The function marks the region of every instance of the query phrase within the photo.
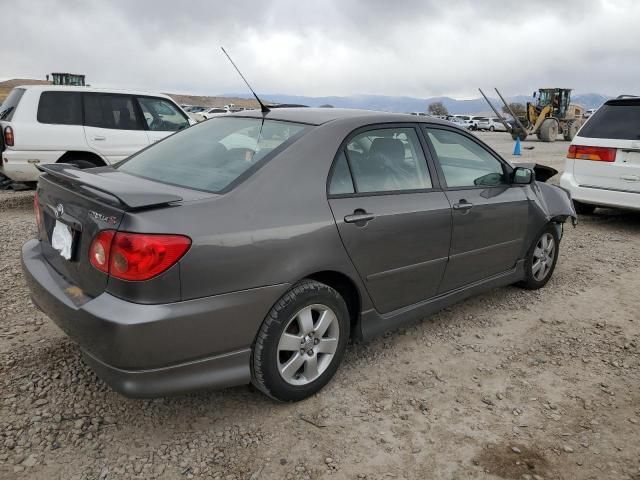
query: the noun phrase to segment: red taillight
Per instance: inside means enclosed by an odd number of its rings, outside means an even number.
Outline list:
[[[571,145],[566,158],[575,159],[610,162],[615,162],[616,154],[616,148]]]
[[[112,242],[116,232],[112,230],[105,230],[98,233],[91,244],[89,251],[89,258],[92,265],[99,270],[105,273],[109,273],[109,258]]]
[[[99,233],[92,243],[90,250],[90,261],[96,268],[117,278],[125,280],[136,281],[148,280],[164,272],[177,262],[186,252],[191,244],[191,240],[187,237],[179,235],[145,234],[118,232],[107,230]]]
[[[14,135],[12,127],[8,126],[4,128],[4,142],[6,146],[14,146]]]

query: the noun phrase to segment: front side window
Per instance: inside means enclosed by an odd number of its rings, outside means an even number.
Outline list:
[[[142,130],[143,126],[137,112],[133,97],[127,95],[86,93],[84,100],[85,125],[88,126],[111,129],[128,130]]]
[[[426,128],[427,135],[435,150],[448,187],[452,188],[482,186],[495,186],[507,183],[502,163],[477,143],[462,134],[447,130]]]
[[[175,105],[165,99],[146,97],[139,97],[138,100],[148,129],[152,131],[175,131],[180,130],[189,126],[188,120],[179,110]]]
[[[82,125],[82,104],[81,93],[77,92],[53,91],[46,91],[41,94],[39,101],[37,115],[37,122],[48,124],[71,125]]]
[[[117,165],[119,170],[153,180],[185,187],[214,192],[222,191],[250,168],[256,165],[270,153],[303,131],[306,126],[301,124],[253,118],[229,117],[217,117],[184,130],[160,142]]]
[[[384,192],[427,189],[432,188],[432,184],[424,155],[414,128],[388,128],[372,130],[356,135],[347,145],[345,151],[353,177],[355,188],[358,193],[375,192]]]

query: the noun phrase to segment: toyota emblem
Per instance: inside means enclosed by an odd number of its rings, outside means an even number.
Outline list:
[[[55,217],[59,219],[60,218],[63,216],[64,212],[64,208],[62,204],[57,204],[56,208],[55,209]]]

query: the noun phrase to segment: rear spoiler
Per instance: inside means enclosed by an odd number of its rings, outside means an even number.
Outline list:
[[[143,180],[133,183],[124,179],[136,181],[136,177],[126,175],[112,168],[101,168],[98,172],[79,169],[75,166],[63,163],[36,165],[38,170],[74,187],[79,187],[99,192],[114,198],[125,210],[134,210],[159,206],[181,201],[182,197],[173,194],[158,192],[157,187],[152,188],[151,183]]]

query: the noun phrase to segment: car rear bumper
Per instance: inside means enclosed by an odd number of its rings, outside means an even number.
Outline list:
[[[261,322],[275,301],[290,287],[287,283],[180,302],[148,305],[129,302],[105,292],[94,298],[84,295],[80,288],[69,283],[52,268],[42,255],[39,240],[27,241],[22,250],[23,269],[34,303],[80,346],[88,362],[102,379],[116,390],[128,396],[149,397],[173,394],[205,388],[221,388],[248,383],[250,379],[250,349]]]
[[[596,186],[584,185],[579,184],[575,178],[572,172],[565,171],[560,178],[560,186],[570,192],[572,199],[581,202],[601,206],[640,210],[640,192],[626,191],[622,187],[618,189],[604,188]]]
[[[15,181],[22,182],[29,182],[38,180],[40,173],[36,168],[36,165],[50,163],[54,163],[66,152],[62,151],[44,151],[14,150],[8,149],[2,152],[2,161],[0,164],[0,173]]]

